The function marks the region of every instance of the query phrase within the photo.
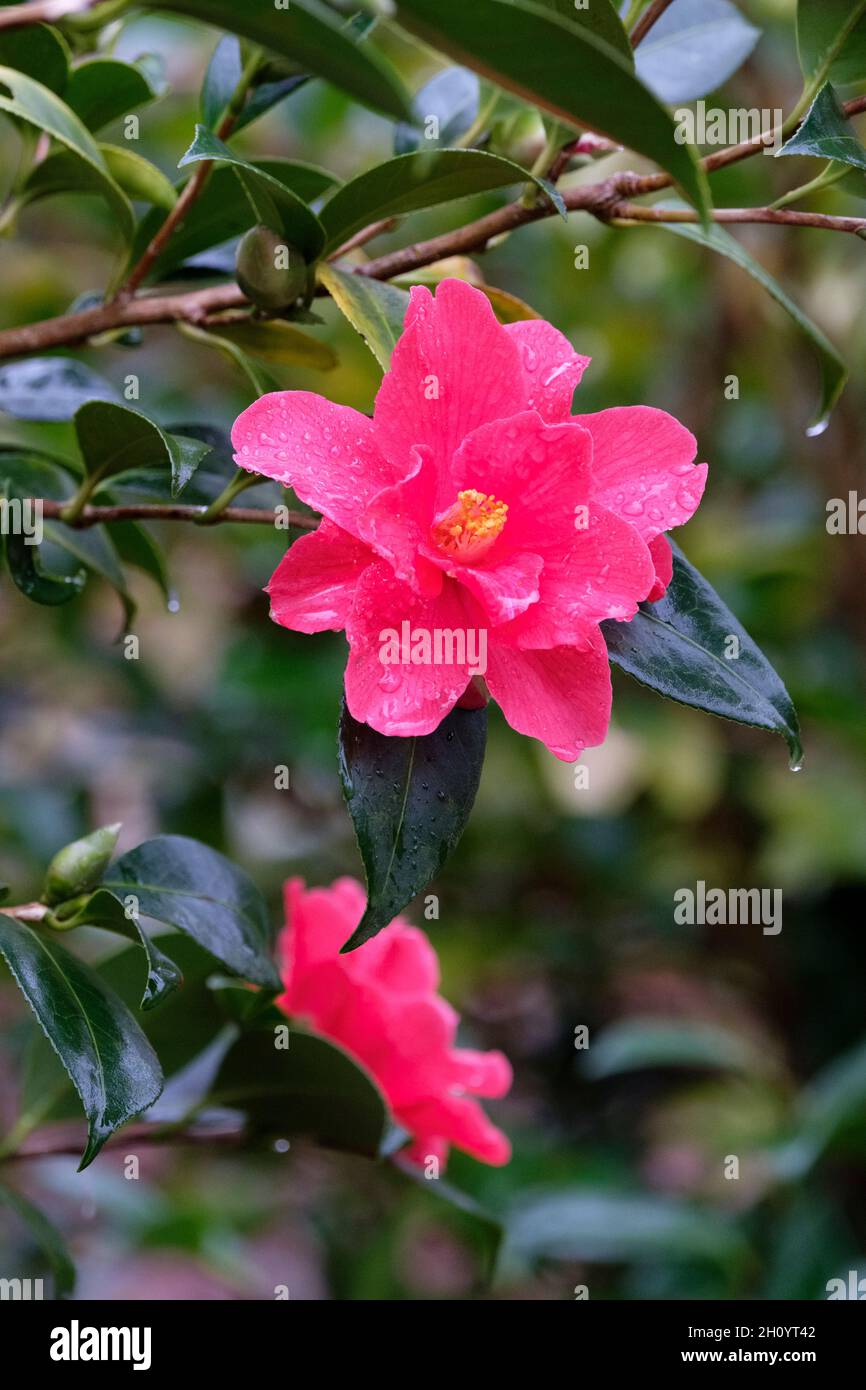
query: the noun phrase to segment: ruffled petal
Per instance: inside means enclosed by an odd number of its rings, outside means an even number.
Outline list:
[[[611,683],[606,647],[600,632],[596,630],[590,647],[584,650],[564,646],[539,651],[518,651],[495,641],[491,643],[488,658],[487,684],[511,728],[540,740],[558,757],[566,761],[574,761],[586,747],[598,745],[604,740],[609,722],[611,702]]]
[[[437,1146],[444,1141],[493,1166],[503,1166],[511,1158],[511,1146],[507,1138],[488,1118],[478,1102],[465,1097],[444,1097],[396,1111],[398,1120],[416,1136],[409,1154],[411,1160],[423,1162],[428,1155],[435,1155],[440,1151]]]
[[[377,448],[372,421],[357,411],[333,403],[313,393],[302,391],[282,391],[263,395],[238,417],[231,433],[237,466],[251,472],[260,473],[294,489],[297,497],[356,537],[359,513],[378,491],[396,481],[400,474]]]
[[[670,544],[665,535],[659,535],[650,542],[649,549],[655,568],[655,580],[652,588],[647,596],[647,601],[654,602],[663,597],[672,578],[673,570],[673,557]]]
[[[571,415],[573,393],[591,359],[576,353],[568,339],[548,322],[543,320],[530,320],[506,325],[506,331],[520,349],[526,396],[526,404],[539,412],[546,422],[555,423],[568,419]]]
[[[602,504],[635,527],[646,541],[688,520],[700,502],[706,480],[707,464],[693,465],[697,445],[694,436],[671,415],[650,406],[614,407],[596,414],[574,417],[592,434],[595,495]]]
[[[522,370],[519,349],[499,323],[486,296],[463,282],[445,279],[438,287],[434,298],[425,287],[413,287],[404,327],[376,399],[374,417],[378,446],[402,473],[409,469],[412,445],[421,444],[430,447],[438,473],[446,474],[452,456],[466,435],[487,421],[498,419],[524,408]]]
[[[539,578],[545,563],[539,555],[523,552],[506,559],[500,564],[492,566],[461,567],[451,572],[454,578],[468,589],[478,600],[486,616],[493,625],[511,622],[539,600]],[[479,669],[472,674],[485,674]]]
[[[291,545],[272,576],[266,590],[270,597],[272,619],[284,627],[306,633],[344,629],[354,597],[358,579],[374,556],[369,547],[324,517],[316,531],[301,537]]]
[[[345,676],[346,700],[354,718],[389,736],[407,736],[431,733],[463,694],[480,647],[480,634],[486,623],[468,593],[452,581],[446,582],[439,596],[429,599],[416,595],[408,585],[398,580],[385,562],[375,562],[361,575],[346,630],[351,650]],[[399,650],[405,630],[409,640],[406,652]]]

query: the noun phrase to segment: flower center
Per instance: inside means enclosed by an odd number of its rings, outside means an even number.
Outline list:
[[[455,503],[435,520],[431,529],[431,540],[442,552],[462,563],[478,560],[489,551],[504,528],[509,505],[491,495],[486,495],[474,489],[466,489],[459,492]]]

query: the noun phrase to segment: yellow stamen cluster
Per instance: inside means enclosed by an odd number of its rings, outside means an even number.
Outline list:
[[[486,495],[474,489],[466,489],[459,492],[455,502],[432,526],[432,539],[440,549],[460,560],[477,559],[491,547],[505,526],[509,505],[492,495]]]

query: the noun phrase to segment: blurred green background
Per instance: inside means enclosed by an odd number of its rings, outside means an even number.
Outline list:
[[[668,409],[695,433],[711,469],[704,504],[678,539],[775,664],[802,715],[806,766],[794,776],[782,741],[659,700],[616,673],[610,738],[586,756],[590,786],[576,789],[573,770],[493,718],[480,795],[465,837],[436,885],[441,917],[426,925],[442,961],[444,994],[463,1011],[465,1040],[504,1049],[516,1069],[512,1095],[488,1107],[515,1144],[512,1164],[495,1172],[455,1154],[446,1177],[510,1229],[495,1285],[484,1282],[495,1229],[399,1171],[293,1144],[288,1154],[145,1150],[140,1182],[123,1180],[123,1147],[106,1152],[81,1176],[70,1157],[21,1162],[9,1172],[66,1233],[79,1266],[78,1296],[96,1298],[269,1298],[280,1284],[296,1299],[571,1299],[585,1285],[591,1298],[824,1298],[828,1279],[866,1268],[863,1144],[866,1139],[866,888],[864,539],[825,533],[825,503],[861,485],[865,339],[863,243],[817,231],[745,227],[736,234],[830,335],[852,365],[852,380],[823,436],[804,434],[818,393],[817,365],[788,320],[740,270],[658,228],[614,230],[575,216],[523,229],[479,261],[487,282],[521,296],[594,358],[580,391],[580,410],[643,402]],[[139,661],[124,660],[116,595],[94,580],[82,599],[57,611],[33,608],[5,582],[0,589],[0,875],[19,902],[34,894],[53,850],[95,825],[121,820],[122,850],[159,831],[197,836],[245,866],[279,909],[280,883],[292,874],[320,884],[361,869],[336,775],[336,723],[345,650],[342,636],[299,637],[270,624],[263,589],[284,544],[268,527],[165,527],[161,533],[180,607],[170,614],[155,586],[137,576]],[[117,247],[98,203],[64,197],[33,206],[0,247],[0,327],[62,312],[79,293],[105,285]],[[138,374],[141,410],[164,423],[229,424],[250,399],[246,382],[217,354],[159,327],[136,349],[115,346],[78,355],[116,383]],[[391,153],[391,126],[314,82],[237,139],[241,150],[313,160],[346,177]],[[171,176],[192,135],[198,88],[217,33],[179,21],[146,19],[124,27],[117,53],[163,52],[171,93],[143,114],[140,150]],[[743,3],[765,34],[718,104],[789,108],[799,89],[789,3]],[[702,878],[708,885],[783,889],[783,931],[770,937],[757,926],[676,926],[672,894]],[[280,381],[368,411],[380,377],[375,360],[322,300],[325,326],[311,330],[336,346],[340,365],[327,375],[277,369]],[[717,204],[763,203],[816,172],[812,162],[756,158],[713,179]],[[0,986],[0,1122],[12,1125],[27,1021],[15,988]],[[374,246],[375,253],[467,221],[499,203],[494,195],[414,218]],[[1,418],[0,435],[72,454],[71,429]],[[10,1221],[4,1266],[38,1270],[26,1233]],[[415,87],[432,69],[427,56],[390,40],[389,49]],[[815,207],[850,212],[851,196],[829,191]],[[274,790],[275,765],[289,765],[291,790]],[[590,246],[589,269],[573,268],[578,244]],[[15,152],[10,128],[1,132],[4,166]],[[739,400],[724,398],[728,374],[739,376]],[[579,1026],[589,1028],[589,1049],[574,1046]]]

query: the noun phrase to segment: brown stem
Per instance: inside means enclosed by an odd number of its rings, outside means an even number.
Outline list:
[[[78,530],[99,524],[132,520],[202,522],[208,510],[206,506],[182,504],[143,504],[99,505],[87,504],[71,524]],[[208,519],[206,524],[213,525],[225,523],[275,525],[274,511],[267,509],[231,507]],[[287,524],[298,529],[311,530],[318,526],[320,518],[290,510],[286,514]],[[65,520],[63,513],[67,503],[42,498],[42,515],[48,519]]]
[[[673,0],[654,0],[638,19],[631,33],[630,38],[632,47],[636,48],[646,36],[657,21],[670,6]]]
[[[169,295],[147,295],[0,331],[0,360],[63,346],[77,346],[102,333],[120,328],[173,322],[206,323],[210,315],[250,306],[238,285],[232,283]],[[356,271],[382,280],[407,273],[448,256],[478,250],[495,237],[553,214],[552,205],[543,201],[532,207],[513,203],[457,230],[395,251],[356,267]],[[631,199],[670,187],[674,181],[669,174],[663,172],[647,175],[621,173],[599,184],[583,186],[563,192],[569,211],[585,210],[607,221],[621,198]],[[815,226],[831,230],[856,231],[858,220],[808,214],[809,221],[766,216],[772,209],[751,209],[749,220]],[[701,162],[709,173],[759,153],[764,148],[763,137],[712,153]],[[866,112],[866,94],[843,104],[848,117]],[[635,217],[631,220],[690,220],[676,215],[660,216],[658,210],[644,209],[650,216]],[[730,210],[716,210],[716,221],[748,219],[729,217]]]
[[[0,914],[25,922],[36,922],[41,921],[45,918],[49,911],[48,907],[43,903],[36,901],[18,905],[8,905],[0,904]]]
[[[244,1141],[244,1129],[238,1124],[182,1130],[151,1123],[130,1124],[106,1142],[104,1149],[124,1149],[127,1153],[142,1145],[175,1144],[209,1146],[215,1145],[238,1146]],[[74,1132],[67,1126],[30,1135],[16,1151],[2,1155],[4,1163],[53,1156],[65,1156],[80,1157],[84,1137],[76,1125]]]
[[[858,234],[866,233],[866,219],[822,214],[800,210],[764,208],[733,208],[715,209],[712,214],[713,221],[722,224],[758,224],[793,225]],[[622,202],[611,208],[611,221],[670,223],[696,223],[701,219],[693,209],[665,209],[626,202]]]
[[[0,10],[0,30],[12,29],[42,23],[50,23],[72,14],[79,13],[92,7],[97,0],[35,0],[31,2]]]

